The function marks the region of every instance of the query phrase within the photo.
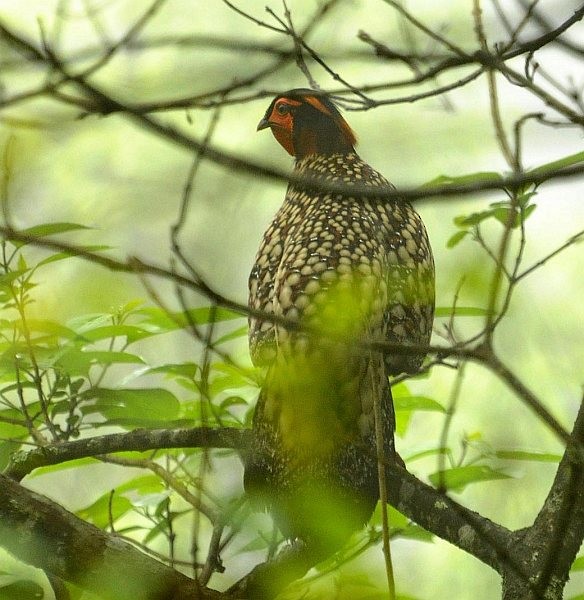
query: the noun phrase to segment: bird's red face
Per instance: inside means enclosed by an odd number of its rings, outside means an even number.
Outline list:
[[[325,95],[317,95],[310,90],[292,90],[275,98],[270,105],[265,115],[257,126],[258,131],[270,127],[275,138],[289,154],[299,159],[310,154],[322,153],[327,154],[340,153],[353,151],[356,139],[354,134],[333,103]]]
[[[258,130],[264,129],[270,127],[275,138],[284,148],[289,154],[294,156],[293,132],[294,130],[294,117],[293,112],[294,108],[300,106],[302,102],[288,98],[282,97],[276,99],[268,110],[270,114],[267,113],[258,125]]]

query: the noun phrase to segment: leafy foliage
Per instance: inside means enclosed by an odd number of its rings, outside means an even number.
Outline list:
[[[142,302],[132,301],[110,313],[77,317],[64,324],[27,317],[27,309],[34,300],[34,276],[40,268],[72,256],[66,253],[54,253],[30,267],[23,253],[25,244],[4,242],[4,259],[1,287],[4,318],[0,320],[0,373],[2,384],[0,391],[0,426],[3,432],[0,453],[4,467],[10,455],[27,440],[66,441],[77,437],[84,431],[111,425],[132,429],[137,427],[194,426],[202,424],[201,401],[204,387],[212,408],[205,417],[206,424],[241,423],[231,409],[238,404],[232,395],[228,400],[221,395],[224,390],[255,384],[253,372],[244,373],[220,362],[213,363],[204,383],[201,366],[194,364],[148,366],[138,352],[129,350],[148,338],[173,332],[195,324],[217,323],[240,319],[239,315],[224,309],[199,308],[170,314],[159,308],[142,306]],[[161,374],[190,392],[191,396],[181,400],[169,389],[141,384],[141,380],[152,374]],[[71,223],[56,223],[27,229],[27,234],[35,238],[83,228]],[[104,384],[113,368],[121,366],[128,368],[124,378],[135,385],[113,388]],[[219,345],[243,335],[239,326],[218,340]]]

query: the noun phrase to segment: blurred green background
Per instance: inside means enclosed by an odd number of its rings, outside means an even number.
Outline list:
[[[53,221],[73,221],[93,228],[67,237],[67,241],[110,245],[118,257],[136,256],[161,265],[170,264],[170,228],[176,221],[192,155],[131,122],[126,115],[86,116],[80,110],[43,98],[33,98],[0,111],[0,145],[14,137],[8,209],[17,228]],[[248,77],[276,59],[265,52],[244,50],[239,43],[270,44],[290,49],[290,40],[242,18],[222,2],[168,0],[138,38],[138,42],[159,41],[150,48],[123,49],[92,80],[126,103],[158,102],[195,96]],[[492,129],[486,80],[480,79],[443,97],[344,114],[358,135],[360,155],[399,187],[420,185],[440,175],[458,176],[479,171],[507,171]],[[508,315],[494,337],[498,353],[566,428],[570,428],[582,393],[584,348],[582,249],[576,245],[528,277],[519,286]],[[205,160],[196,178],[188,220],[181,234],[182,249],[210,285],[225,296],[245,303],[248,273],[262,233],[284,197],[284,184],[230,171]],[[352,86],[371,85],[408,77],[410,71],[398,63],[373,60],[356,36],[360,29],[393,47],[408,48],[403,22],[387,3],[371,0],[340,1],[312,33],[309,42]],[[64,60],[119,38],[147,8],[145,1],[76,1],[0,1],[1,20],[39,44],[39,23]],[[470,365],[448,439],[456,452],[463,437],[481,432],[481,443],[494,447],[561,453],[560,442],[489,371]],[[398,592],[424,599],[438,598],[487,600],[499,596],[499,582],[495,572],[441,540],[431,544],[399,540],[392,543]],[[454,232],[453,217],[480,210],[502,195],[494,193],[466,197],[430,199],[416,204],[428,228],[437,263],[437,306],[450,306],[461,278],[460,304],[485,307],[492,263],[470,239],[449,250],[445,244]],[[140,281],[74,259],[44,270],[32,310],[37,316],[63,321],[81,314],[110,310],[133,299],[149,299]],[[515,478],[472,485],[454,498],[484,515],[513,529],[531,524],[554,476],[555,463],[501,462]],[[529,266],[583,228],[584,218],[580,181],[573,179],[543,185],[537,198],[537,209],[528,221],[524,265]],[[264,164],[290,170],[291,160],[267,132],[256,133],[256,125],[270,101],[268,97],[222,107],[212,142],[216,147]],[[123,469],[104,465],[64,474],[30,478],[26,484],[75,510],[127,477]],[[411,0],[406,4],[412,13],[465,48],[475,48],[470,1],[432,3]],[[583,149],[581,131],[565,128],[547,128],[531,123],[524,127],[524,165],[529,168]],[[417,412],[405,438],[396,441],[403,457],[438,445],[444,416]],[[45,75],[41,68],[14,64],[14,55],[2,48],[0,79],[3,98],[36,87]],[[143,344],[139,351],[151,365],[197,357],[201,351],[186,334]],[[500,79],[501,108],[508,131],[522,114],[546,109],[527,92]],[[236,93],[235,97],[308,86],[293,60],[267,78]],[[202,139],[214,112],[210,107],[156,112],[156,117]],[[447,405],[455,374],[447,369],[435,369],[431,377],[410,383],[412,390]],[[223,556],[226,572],[211,581],[219,588],[248,570],[261,556],[251,553],[230,556],[229,549]],[[550,51],[542,62],[559,78],[582,77],[577,62]],[[452,81],[471,71],[463,69],[440,76],[437,82],[375,93],[374,98],[397,98]],[[250,0],[236,4],[258,18],[273,23],[264,5],[283,15],[282,4],[276,0]],[[309,0],[288,0],[296,28],[300,31],[320,3]],[[384,582],[382,550],[377,546],[359,560],[360,567]],[[558,23],[571,14],[577,2],[542,0],[538,5]],[[483,5],[490,43],[506,38],[488,2]],[[322,89],[337,89],[338,84],[313,62],[308,65]],[[231,486],[241,485],[241,471],[235,460],[228,471],[214,475]],[[457,329],[464,336],[481,329],[481,318],[458,320]],[[172,285],[156,282],[156,289],[171,307],[179,307]],[[408,468],[422,475],[436,469],[436,457],[413,462]],[[416,49],[434,51],[436,43],[415,33]],[[486,241],[495,245],[503,229],[493,224],[486,230]],[[352,586],[343,584],[343,569],[337,579],[343,589],[338,598],[355,598]],[[501,2],[512,18],[518,19],[516,2]],[[584,580],[570,582],[567,595],[582,591]],[[176,43],[180,36],[199,38],[199,43]],[[245,362],[245,342],[233,353]],[[75,70],[91,63],[86,58],[73,63]],[[205,304],[204,298],[191,296],[192,305]]]

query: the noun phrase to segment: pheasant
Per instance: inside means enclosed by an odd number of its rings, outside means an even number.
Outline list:
[[[270,511],[279,529],[288,539],[300,539],[321,558],[340,548],[351,534],[367,523],[379,498],[374,411],[374,398],[380,403],[385,458],[395,460],[393,437],[395,420],[388,375],[417,372],[424,355],[374,352],[366,343],[376,341],[426,345],[430,339],[434,309],[434,262],[426,230],[418,213],[405,201],[382,195],[395,187],[355,153],[356,137],[333,102],[323,93],[297,88],[275,97],[258,126],[258,130],[270,128],[277,141],[295,158],[294,180],[288,187],[284,202],[264,235],[249,280],[249,307],[275,317],[276,322],[254,316],[250,318],[249,343],[253,364],[267,367],[266,378],[255,409],[252,445],[245,464],[244,483],[247,494]],[[358,195],[364,186],[381,192]],[[307,181],[322,181],[321,189]]]

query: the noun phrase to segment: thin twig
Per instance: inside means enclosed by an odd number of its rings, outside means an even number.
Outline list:
[[[388,487],[386,473],[386,465],[388,461],[385,450],[389,441],[384,438],[384,419],[381,405],[382,401],[393,402],[392,398],[384,399],[384,389],[379,384],[378,370],[385,371],[379,363],[385,359],[381,356],[370,353],[368,362],[369,368],[368,376],[370,380],[373,403],[375,432],[376,452],[382,523],[382,539],[385,568],[388,585],[388,600],[395,600],[396,596],[394,574],[390,542],[390,526],[388,512]]]
[[[457,409],[466,368],[466,363],[462,362],[457,371],[453,387],[451,392],[444,422],[440,435],[439,448],[448,448],[448,436],[451,424]],[[447,487],[445,479],[445,459],[446,455],[443,451],[438,454],[438,469],[439,477],[438,490],[446,493]]]
[[[163,6],[166,0],[154,0],[144,13],[139,18],[118,41],[110,45],[101,58],[92,65],[83,71],[82,76],[88,77],[104,67],[120,50],[128,45],[134,40],[153,18],[156,14]]]
[[[488,68],[487,75],[491,115],[495,131],[496,137],[503,155],[510,168],[515,172],[520,172],[520,166],[517,161],[517,157],[509,145],[501,117],[497,92],[497,85],[495,72],[493,68]],[[475,26],[475,32],[480,46],[485,53],[489,53],[488,45],[483,27],[480,0],[473,0],[473,15]]]
[[[207,505],[198,497],[191,493],[183,483],[173,476],[163,467],[152,460],[146,459],[137,459],[108,455],[102,455],[97,457],[104,462],[131,467],[148,469],[155,474],[199,513],[205,515],[211,523],[215,523],[218,518],[218,514],[215,509]]]
[[[468,58],[468,54],[458,46],[425,25],[408,11],[398,2],[395,0],[384,0],[385,2],[393,7],[417,28],[429,37],[445,47],[455,55],[465,59]]]
[[[560,246],[539,260],[514,278],[515,283],[516,283],[537,269],[545,264],[550,260],[569,247],[584,240],[584,230],[582,230],[572,236]]]

